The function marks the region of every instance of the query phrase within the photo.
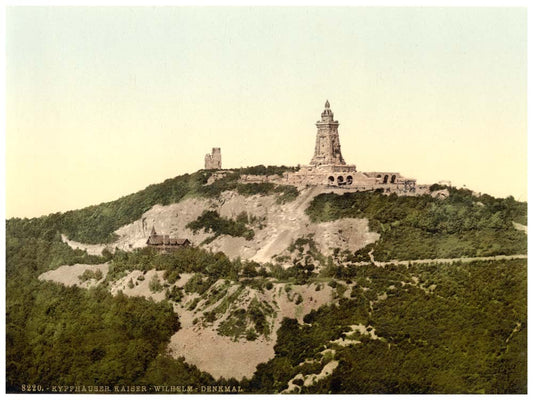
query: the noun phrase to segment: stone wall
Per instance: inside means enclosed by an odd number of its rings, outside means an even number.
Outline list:
[[[279,175],[263,176],[265,175],[242,175],[240,181],[243,183],[261,183],[268,182],[278,184],[292,185],[301,188],[312,186],[321,186],[336,189],[342,192],[349,192],[381,190],[386,194],[395,193],[399,195],[417,195],[429,193],[429,185],[417,185],[415,179],[406,178],[397,172],[358,172],[354,165],[324,165],[322,166],[302,166],[297,172],[285,172],[281,178]]]
[[[416,195],[429,193],[429,185],[417,185],[415,179],[406,178],[397,172],[375,172],[365,173],[356,171],[355,166],[351,165],[330,165],[328,166],[303,166],[296,172],[285,172],[282,177],[278,175],[267,176],[261,175],[243,175],[240,180],[243,183],[257,183],[268,182],[279,184],[292,185],[301,188],[312,186],[320,186],[352,192],[381,190],[386,194],[395,193],[399,195]]]
[[[281,183],[281,178],[280,176],[276,174],[267,176],[268,175],[251,175],[247,174],[245,175],[241,175],[240,180],[241,182],[246,183]]]

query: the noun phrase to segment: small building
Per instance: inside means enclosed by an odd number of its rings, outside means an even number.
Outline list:
[[[169,235],[159,235],[156,231],[154,226],[146,242],[147,246],[161,249],[168,250],[176,249],[190,246],[191,242],[187,239],[177,238],[170,237]]]

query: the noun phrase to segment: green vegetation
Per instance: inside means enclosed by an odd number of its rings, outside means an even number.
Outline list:
[[[233,379],[226,380],[224,379],[215,380],[211,375],[201,371],[194,366],[187,364],[183,358],[175,359],[165,354],[160,354],[149,364],[143,377],[139,379],[138,384],[143,385],[147,385],[148,388],[152,388],[152,385],[178,385],[198,387],[209,385],[230,385],[234,386],[239,385],[237,381]]]
[[[225,317],[218,327],[218,334],[228,336],[235,340],[246,338],[251,341],[262,335],[269,337],[271,330],[270,322],[275,316],[274,308],[267,302],[258,298],[257,291],[263,292],[264,279],[251,280],[245,279],[236,282],[228,280],[217,281],[200,273],[193,275],[184,288],[184,293],[196,293],[200,295],[188,308],[193,310],[202,301],[202,309],[206,309],[212,306],[217,305],[196,321],[206,326],[213,323],[223,316]]]
[[[6,392],[21,392],[21,384],[38,383],[44,387],[55,385],[124,385],[161,384],[178,379],[181,384],[224,384],[225,380],[216,381],[209,375],[185,363],[183,359],[175,360],[165,355],[169,338],[179,327],[179,322],[170,305],[165,302],[157,303],[137,297],[129,297],[119,294],[113,297],[103,285],[87,290],[37,280],[39,274],[66,264],[98,264],[108,261],[107,257],[88,256],[84,251],[72,249],[65,244],[44,225],[40,231],[25,224],[21,226],[18,220],[7,220],[6,228]],[[144,255],[140,252],[131,258],[137,262]],[[119,252],[117,256],[124,263],[125,254]]]
[[[183,289],[184,289],[185,293],[197,293],[201,295],[203,294],[215,283],[216,279],[207,277],[202,274],[198,273],[193,276],[185,285]]]
[[[138,382],[152,361],[165,347],[170,335],[180,326],[169,304],[163,303],[158,304],[139,298],[130,298],[120,295],[113,297],[106,289],[99,287],[87,290],[36,280],[40,273],[63,264],[86,263],[100,263],[104,260],[72,249],[58,240],[48,240],[28,235],[24,238],[15,236],[17,232],[12,232],[8,222],[6,248],[6,386],[8,392],[19,392],[23,383],[38,382],[42,385],[67,385],[83,382],[99,384],[116,384]]]
[[[350,325],[359,324],[374,327],[380,340],[373,340],[367,335],[360,336],[361,344],[344,347],[336,345],[334,358],[340,362],[333,374],[309,387],[301,388],[304,393],[527,393],[526,351],[527,345],[526,281],[527,263],[523,260],[444,265],[395,266],[388,268],[360,267],[351,276],[356,294],[352,299],[341,299],[338,305],[325,306],[305,316],[303,325],[299,325],[296,320],[285,319],[278,333],[275,358],[259,366],[247,389],[253,392],[264,393],[279,392],[287,388],[288,381],[301,371],[299,364],[308,359],[314,359],[323,367],[330,359],[320,354],[330,342],[344,336]],[[377,300],[382,293],[387,293],[387,299]],[[432,285],[437,285],[432,292],[426,289]]]
[[[291,256],[279,256],[275,259],[279,262],[283,262],[292,259],[293,266],[289,270],[296,279],[297,284],[303,284],[308,282],[310,278],[315,275],[314,271],[321,265],[326,265],[327,262],[325,257],[321,254],[316,245],[313,234],[310,234],[305,237],[301,237],[295,240],[288,248],[288,250],[291,254]]]
[[[134,250],[130,252],[117,251],[110,262],[109,270],[106,281],[110,282],[126,275],[129,271],[138,270],[146,272],[152,269],[165,271],[164,275],[170,284],[175,283],[182,273],[192,273],[196,274],[187,282],[184,288],[186,292],[203,294],[219,279],[227,279],[231,281],[240,281],[251,287],[261,290],[269,282],[263,279],[246,279],[259,277],[266,278],[272,278],[283,281],[289,281],[301,284],[308,282],[318,275],[313,270],[313,266],[298,265],[285,269],[278,265],[267,264],[263,266],[253,261],[243,261],[239,259],[231,260],[222,252],[212,253],[200,248],[190,247],[167,253],[160,252],[155,249],[147,247]],[[145,280],[142,274],[137,280]],[[95,262],[102,262],[98,258]],[[332,275],[336,272],[332,270]]]
[[[99,269],[95,271],[88,269],[86,269],[83,273],[83,274],[78,277],[82,283],[83,282],[84,282],[91,279],[99,280],[103,277],[102,273]]]
[[[187,228],[189,228],[195,233],[202,229],[206,232],[213,232],[216,237],[224,234],[237,237],[241,236],[249,240],[253,239],[254,235],[253,229],[248,228],[246,223],[242,219],[234,220],[226,218],[220,216],[217,211],[206,210],[194,221],[187,224]]]
[[[253,341],[257,339],[258,338],[258,334],[256,333],[254,329],[251,328],[246,331],[246,336],[245,336],[248,341]]]
[[[149,283],[149,287],[150,291],[155,293],[159,292],[163,290],[163,286],[162,286],[160,281],[157,275],[154,275],[150,281]]]
[[[328,271],[336,279],[330,279],[330,287],[350,287],[351,299],[340,299],[339,305],[326,306],[305,316],[303,326],[292,320],[285,320],[279,330],[274,359],[260,366],[252,379],[239,382],[247,391],[262,393],[278,392],[286,388],[289,380],[299,373],[316,373],[333,357],[340,362],[332,375],[303,390],[312,393],[520,393],[526,392],[526,261],[516,260],[447,265],[392,266],[385,268],[353,265]],[[165,384],[215,382],[212,378],[179,360],[171,359],[161,353],[178,323],[170,305],[120,295],[113,297],[101,287],[85,290],[37,281],[36,275],[65,263],[102,263],[102,258],[88,256],[59,242],[30,237],[23,239],[13,237],[8,230],[7,251],[6,357],[8,391],[18,391],[22,382],[52,382],[57,385],[78,382],[117,384]],[[118,253],[111,263],[115,268],[166,269],[182,273],[202,270],[202,264],[221,275],[233,273],[233,263],[226,264],[225,258],[196,249],[186,249],[166,254],[141,249],[131,253]],[[230,323],[220,327],[221,333],[252,340],[268,329],[267,318],[270,312],[261,302],[251,302],[248,309],[236,310]],[[374,327],[381,340],[371,340],[365,335],[358,337],[362,344],[349,347],[335,346],[335,356],[323,357],[319,354],[355,324]],[[186,289],[207,296],[214,281],[197,272]],[[237,297],[228,296],[214,313],[225,312]],[[173,288],[166,296],[179,301],[181,291]],[[214,295],[219,296],[227,286],[226,282]],[[314,359],[314,363],[299,365],[307,359]],[[201,299],[197,298],[190,307],[194,308]],[[182,375],[170,376],[170,370]]]
[[[148,248],[94,257],[61,243],[60,231],[79,241],[92,242],[112,239],[112,230],[136,219],[154,204],[167,204],[188,196],[210,196],[231,187],[238,191],[238,177],[245,170],[229,171],[226,177],[209,186],[202,186],[211,173],[204,171],[170,180],[119,200],[73,212],[31,219],[10,219],[6,223],[6,391],[19,392],[22,384],[61,385],[241,385],[245,391],[256,393],[278,393],[298,374],[317,374],[331,360],[340,362],[331,375],[300,391],[310,393],[527,393],[527,260],[519,260],[379,267],[355,264],[366,259],[373,248],[377,260],[525,253],[526,236],[512,227],[513,220],[526,225],[526,205],[511,198],[473,197],[469,191],[451,189],[450,199],[435,200],[428,196],[402,198],[374,193],[317,196],[307,212],[316,222],[345,217],[365,217],[382,238],[355,255],[337,250],[331,258],[319,261],[327,267],[317,274],[312,237],[296,239],[293,250],[303,256],[291,268],[230,259],[222,253],[213,253],[197,248],[184,248],[167,254]],[[165,352],[171,335],[180,327],[171,302],[183,301],[184,294],[195,294],[185,306],[192,310],[202,302],[217,307],[194,322],[209,324],[227,312],[230,317],[217,327],[222,335],[252,341],[271,333],[274,310],[261,296],[284,290],[295,304],[304,300],[291,285],[317,281],[317,297],[331,287],[341,299],[304,316],[304,325],[293,319],[284,319],[277,333],[274,359],[260,365],[251,380],[216,379],[179,359],[173,359]],[[194,274],[182,289],[150,279],[150,289],[164,291],[166,300],[156,303],[142,298],[108,294],[108,283],[135,270],[146,272],[153,269],[164,272],[165,279],[172,285],[185,273]],[[37,280],[39,274],[66,264],[99,264],[109,262],[109,273],[103,285],[87,290]],[[376,340],[349,327],[360,324],[380,337]],[[278,189],[267,185],[246,188],[247,194]],[[343,338],[362,341],[345,347],[331,342]],[[232,222],[248,225],[256,223],[243,214]],[[236,301],[254,291],[258,294],[243,305]],[[80,279],[98,279],[97,272],[85,271]],[[144,274],[127,282],[129,289],[145,278]],[[232,285],[240,285],[230,296],[227,292]],[[264,166],[265,175],[273,172]]]
[[[254,297],[249,304],[247,309],[241,308],[231,311],[229,317],[221,323],[218,329],[218,333],[225,336],[229,336],[236,340],[240,338],[245,338],[251,342],[261,335],[263,335],[268,338],[271,333],[271,327],[267,318],[273,318],[275,314],[271,305]],[[213,314],[222,314],[230,307],[243,291],[245,287],[241,286],[241,288],[226,300],[223,304],[213,311]]]
[[[290,171],[294,171],[295,167],[277,167],[271,166],[265,167],[261,165],[260,166],[244,168],[227,171],[226,175],[222,178],[217,180],[209,185],[203,185],[195,189],[195,194],[204,197],[217,197],[224,191],[231,190],[235,190],[242,195],[247,196],[258,194],[265,195],[269,195],[277,193],[281,193],[278,202],[287,202],[297,197],[298,193],[295,187],[284,185],[277,185],[270,183],[257,183],[243,184],[238,182],[241,175],[281,175],[285,172]]]
[[[50,235],[54,236],[57,232],[65,234],[71,239],[86,243],[107,243],[115,240],[114,231],[120,227],[139,219],[143,214],[156,204],[168,205],[180,201],[187,194],[197,192],[206,182],[211,173],[203,170],[192,174],[187,174],[167,180],[159,184],[151,185],[136,193],[125,196],[114,201],[88,207],[78,210],[52,214],[39,218],[25,219],[12,219],[7,222],[12,224],[12,228],[35,235],[40,234],[43,230]]]
[[[201,272],[207,274],[214,279],[225,278],[236,280],[242,272],[240,264],[231,261],[222,252],[214,253],[198,248],[190,247],[167,253],[160,252],[152,248],[147,247],[145,248],[137,249],[131,252],[117,251],[114,256],[110,264],[107,280],[115,280],[117,276],[126,272],[135,270],[148,271],[152,269],[161,270],[165,271],[165,276],[169,279],[169,283],[174,283],[182,273],[197,273]]]
[[[277,202],[282,204],[293,200],[297,197],[299,193],[296,187],[288,185],[278,185],[268,182],[263,183],[254,183],[240,184],[236,185],[236,189],[238,193],[243,195],[248,196],[259,194],[264,195],[272,195],[277,193],[281,193],[281,195],[278,199]]]
[[[266,175],[264,176],[277,175],[282,176],[286,172],[294,172],[298,170],[298,167],[274,166],[269,166],[260,165],[256,166],[243,168],[240,168],[238,171],[240,175]]]
[[[183,296],[183,288],[180,288],[174,285],[171,289],[167,289],[165,293],[165,297],[170,301],[176,302],[178,303],[182,300]]]
[[[512,222],[526,223],[527,204],[518,202],[511,197],[504,199],[497,199],[487,195],[476,197],[469,190],[449,188],[450,198],[443,200],[437,200],[428,195],[412,197],[367,192],[363,193],[325,194],[315,197],[306,212],[314,222],[330,221],[340,218],[368,218],[371,230],[379,232],[381,236],[378,242],[357,253],[354,257],[365,258],[369,248],[373,248],[375,259],[381,261],[393,259],[405,260],[409,259],[452,258],[464,256],[488,256],[502,254],[525,254],[527,246],[527,236],[514,228]]]
[[[236,340],[246,334],[247,322],[246,314],[246,310],[242,308],[236,310],[225,320],[221,323],[218,329],[218,332],[220,335],[232,337]]]

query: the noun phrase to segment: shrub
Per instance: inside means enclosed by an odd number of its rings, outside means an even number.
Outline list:
[[[101,271],[101,270],[98,269],[94,271],[89,269],[86,269],[83,273],[83,274],[78,276],[78,279],[82,282],[92,279],[98,280],[102,279],[103,275]]]
[[[163,288],[157,274],[155,274],[152,278],[149,283],[149,290],[155,293],[160,292]]]
[[[246,331],[246,340],[251,341],[253,341],[257,339],[258,338],[258,334],[256,333],[254,329],[250,328]]]
[[[191,229],[195,233],[200,230],[207,232],[211,232],[215,233],[215,236],[224,235],[224,234],[237,237],[239,236],[244,237],[248,240],[254,239],[254,230],[247,227],[246,223],[241,218],[237,220],[232,220],[227,218],[221,217],[217,211],[206,210],[194,221],[187,224],[187,228]]]
[[[169,290],[168,288],[166,291],[166,298],[171,301],[178,302],[182,301],[183,295],[183,289],[175,286],[174,286]]]

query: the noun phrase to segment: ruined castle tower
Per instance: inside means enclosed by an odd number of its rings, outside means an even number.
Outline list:
[[[334,115],[330,108],[329,100],[325,102],[325,109],[321,115],[321,120],[316,123],[318,129],[316,139],[315,152],[310,164],[315,166],[322,165],[344,165],[346,164],[342,156],[340,146],[338,131],[339,122],[334,120]]]
[[[206,154],[205,157],[205,169],[221,169],[221,149],[219,148],[212,148],[212,153],[210,154]]]

